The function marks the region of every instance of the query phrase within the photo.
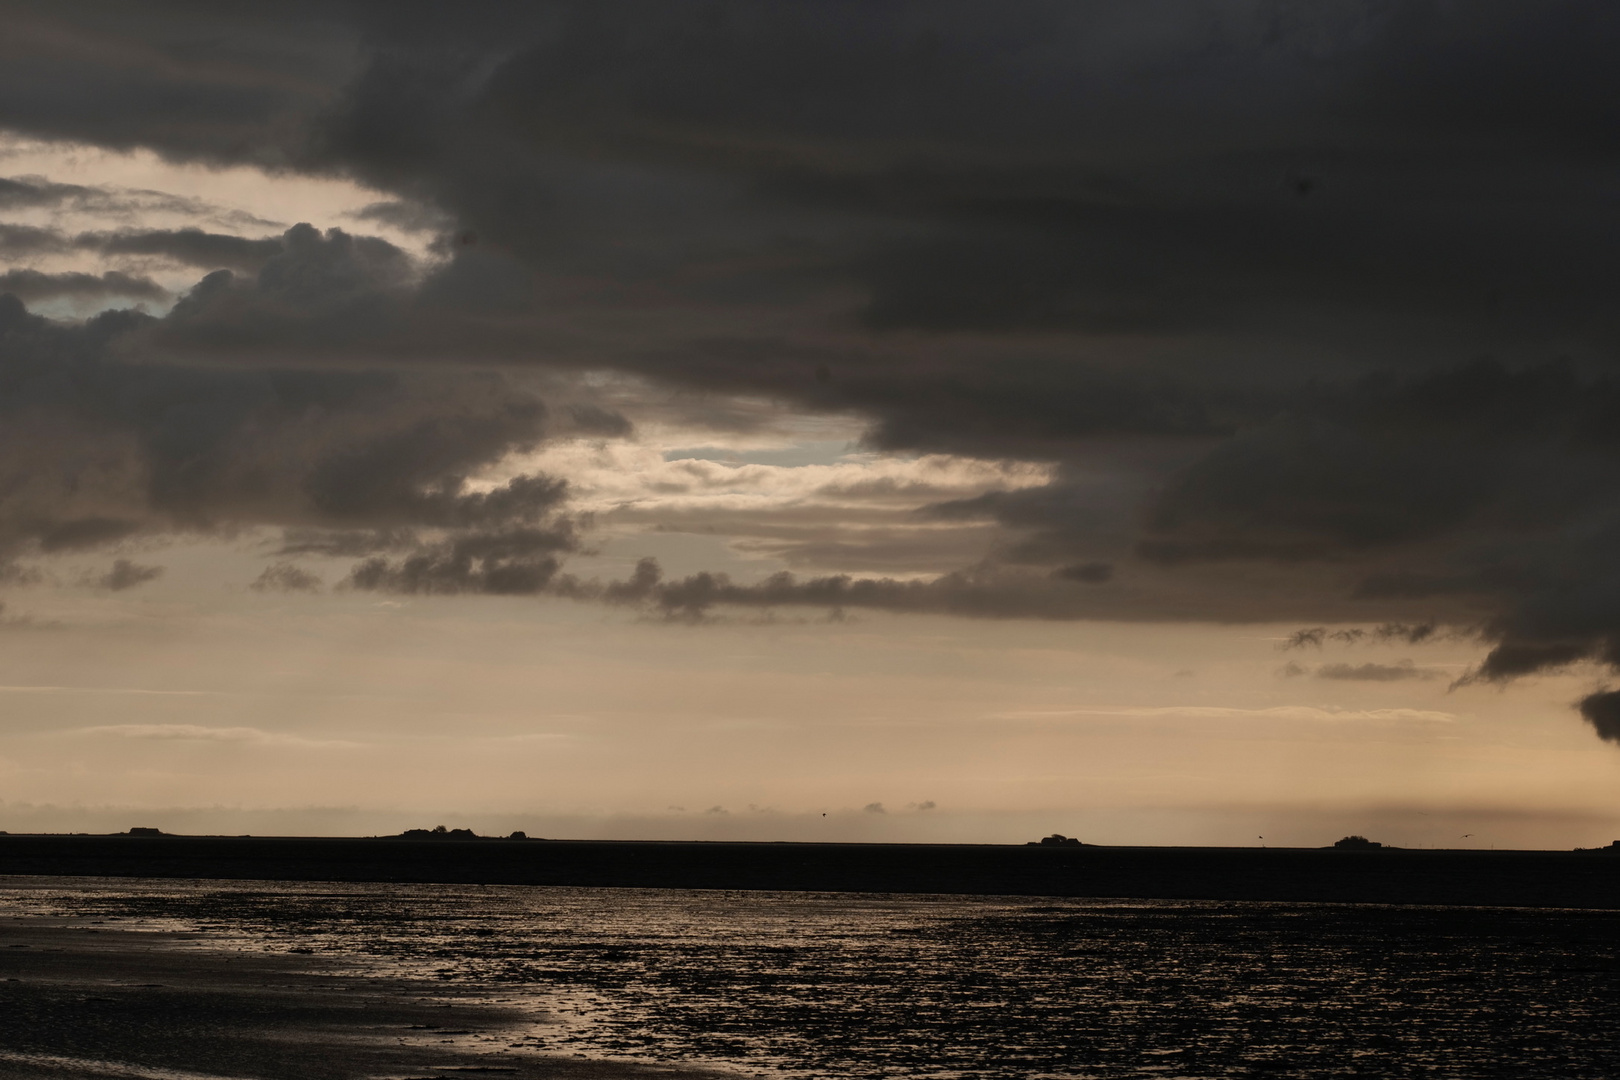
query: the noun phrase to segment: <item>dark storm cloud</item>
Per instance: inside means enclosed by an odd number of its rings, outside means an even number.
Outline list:
[[[520,477],[488,492],[463,492],[463,474],[475,465],[498,459],[511,449],[534,445],[540,409],[531,403],[516,403],[497,415],[432,417],[359,447],[335,453],[318,462],[304,481],[304,489],[313,505],[332,520],[448,527],[467,527],[507,521],[533,522],[553,510],[566,496],[566,483],[539,475]]]
[[[627,437],[633,433],[633,424],[619,412],[593,405],[586,404],[569,407],[568,414],[575,429],[582,433],[590,435],[619,438]]]
[[[121,252],[240,272],[210,275],[163,320],[86,328],[146,359],[159,399],[198,379],[231,405],[185,421],[81,419],[141,446],[154,506],[209,516],[291,491],[278,523],[347,531],[460,529],[355,572],[356,585],[424,591],[590,592],[514,538],[557,510],[535,489],[492,511],[464,486],[476,467],[537,439],[541,418],[517,397],[475,387],[461,407],[362,383],[381,361],[628,370],[657,386],[865,416],[871,447],[1053,461],[1051,485],[932,508],[939,518],[996,522],[1007,535],[983,566],[932,581],[835,578],[646,582],[643,600],[682,618],[722,605],[802,604],[1072,618],[1135,596],[1138,617],[1304,618],[1476,626],[1494,646],[1477,677],[1497,680],[1578,661],[1620,664],[1620,445],[1613,359],[1620,344],[1620,204],[1614,200],[1620,11],[1605,3],[1103,2],[974,3],[594,0],[450,8],[426,3],[256,6],[17,4],[0,51],[0,125],[39,135],[155,149],[175,159],[347,174],[390,194],[368,217],[437,231],[440,263],[423,268],[380,240],[303,227],[253,249],[190,235]],[[319,366],[322,393],[386,396],[389,406],[345,405],[293,466],[233,470],[203,453],[221,440],[289,438],[291,406],[274,405],[267,365]],[[150,197],[16,177],[0,190],[19,209]],[[125,508],[39,509],[30,536],[82,519],[136,520]],[[575,426],[617,436],[629,427],[580,411]],[[12,232],[8,244],[48,251],[45,234]],[[277,424],[245,425],[262,407]]]
[[[1214,3],[1197,10],[1154,4],[1029,4],[1010,14],[974,4],[713,4],[701,14],[654,3],[489,5],[476,15],[411,4],[354,5],[341,28],[295,5],[274,32],[247,7],[220,5],[191,26],[160,9],[141,21],[38,16],[58,57],[83,65],[103,34],[122,35],[124,63],[61,68],[43,92],[0,94],[0,105],[19,127],[85,135],[107,119],[79,115],[49,91],[121,86],[120,108],[159,93],[198,123],[131,107],[117,136],[102,129],[97,141],[148,143],[176,155],[345,168],[449,213],[464,230],[551,272],[598,273],[668,291],[672,299],[790,300],[834,280],[866,291],[854,315],[878,327],[1001,332],[1056,330],[1169,337],[1259,335],[1277,346],[1333,329],[1380,337],[1395,322],[1430,350],[1447,332],[1536,337],[1599,298],[1614,214],[1587,160],[1601,132],[1611,15],[1593,4],[1483,5],[1463,15],[1412,5]],[[1089,398],[1082,364],[1031,375],[1026,403]],[[201,63],[189,44],[210,32],[229,46]],[[914,418],[910,437],[949,431]],[[1585,335],[1613,332],[1586,319]]]
[[[92,548],[122,539],[140,530],[141,522],[100,517],[87,517],[56,524],[39,537],[40,549],[48,553],[67,550]]]
[[[1053,572],[1055,576],[1063,579],[1091,584],[1099,584],[1109,581],[1113,576],[1113,566],[1102,562],[1090,562],[1061,567]]]
[[[275,550],[275,555],[320,555],[336,557],[358,557],[385,551],[402,551],[417,547],[421,541],[415,529],[397,528],[372,529],[295,527],[283,530],[281,545]]]
[[[164,568],[160,566],[144,566],[125,559],[120,559],[115,561],[110,570],[94,580],[97,587],[112,591],[121,591],[136,587],[162,576]]]
[[[227,216],[246,224],[268,225],[272,223],[241,211],[225,211],[203,200],[154,190],[60,183],[36,176],[0,177],[0,212],[43,209],[88,212],[105,215],[126,216],[155,212],[196,216]]]
[[[279,562],[267,567],[250,586],[254,591],[267,592],[315,592],[320,590],[323,582],[319,576],[304,570],[291,562]]]
[[[55,229],[13,224],[0,224],[0,257],[12,259],[22,256],[31,256],[60,253],[71,249],[72,245],[68,238]]]
[[[228,269],[256,272],[263,264],[286,249],[282,237],[250,238],[192,228],[161,230],[124,230],[109,232],[83,232],[74,236],[52,228],[0,224],[0,257],[12,260],[43,255],[79,253],[161,262],[209,270]]]
[[[1436,318],[1472,336],[1494,320],[1493,337],[1539,330],[1602,300],[1591,273],[1604,266],[1615,223],[1601,184],[1578,172],[1526,167],[1589,154],[1605,123],[1589,103],[1613,89],[1601,41],[1613,19],[1589,4],[1530,10],[1494,5],[1452,17],[1417,6],[1211,4],[1200,18],[1164,5],[1025,5],[1015,16],[974,5],[772,3],[710,6],[702,17],[661,4],[614,3],[553,7],[484,72],[454,49],[488,31],[422,18],[371,29],[383,46],[326,128],[325,152],[357,163],[380,181],[425,192],[471,228],[547,266],[563,251],[577,265],[663,279],[658,263],[706,264],[709,254],[679,227],[729,185],[727,226],[762,252],[787,228],[801,234],[764,296],[830,275],[863,286],[869,297],[854,313],[875,328],[1002,332],[1062,330],[1168,336],[1312,333],[1331,325],[1365,339],[1393,319],[1415,334]],[[612,211],[648,216],[655,233],[628,240],[615,267],[585,237],[610,234]],[[605,200],[565,165],[587,153],[620,165],[618,200]],[[1072,366],[1018,397],[1035,407],[1055,388],[1080,405],[1090,399],[1084,372]],[[854,214],[883,223],[849,242],[825,239]],[[1549,198],[1532,214],[1512,203],[1527,182]],[[1559,259],[1546,259],[1546,228],[1559,232]],[[1550,127],[1526,122],[1540,108],[1559,117]],[[1585,328],[1610,342],[1612,323]]]
[[[1580,701],[1579,710],[1582,716],[1593,728],[1600,738],[1612,742],[1620,742],[1620,691],[1602,691],[1587,696]]]
[[[1363,345],[1398,334],[1430,353],[1458,336],[1537,341],[1568,331],[1587,345],[1614,340],[1602,297],[1616,221],[1603,179],[1615,14],[1595,3],[1473,4],[1465,14],[1429,4],[1029,3],[1010,13],[970,3],[712,3],[698,12],[654,2],[485,5],[475,13],[407,3],[285,7],[274,21],[246,4],[148,9],[138,20],[86,5],[17,5],[11,73],[0,84],[0,117],[22,130],[158,148],[175,156],[349,170],[451,216],[460,228],[548,272],[601,274],[687,301],[791,302],[833,281],[865,293],[850,315],[876,328],[1005,333],[1052,330],[1167,338],[1224,353],[1260,343],[1270,355],[1331,331]],[[1083,406],[1097,375],[1072,361],[1041,372],[1014,361],[1004,390],[1033,407],[1061,394]],[[978,368],[959,364],[930,381],[947,407],[952,380]]]
[[[1331,631],[1324,626],[1302,628],[1293,632],[1285,639],[1280,647],[1284,649],[1321,648],[1327,642],[1349,645],[1354,645],[1362,642],[1385,643],[1396,641],[1412,645],[1434,640],[1439,632],[1439,627],[1432,622],[1412,623],[1392,623],[1383,624],[1370,629],[1359,627],[1349,627]]]
[[[195,227],[170,230],[130,230],[107,233],[84,233],[72,239],[73,246],[107,255],[153,257],[166,261],[204,269],[231,269],[256,272],[268,261],[287,250],[283,237],[246,238],[228,234],[210,233]]]
[[[363,357],[374,352],[376,339],[398,332],[402,307],[416,267],[405,253],[380,238],[350,235],[339,229],[319,230],[301,223],[288,230],[281,239],[282,250],[265,260],[254,275],[240,279],[228,269],[215,270],[177,302],[167,319],[151,328],[162,347],[195,353],[244,356],[271,351],[327,354],[345,352]]]
[[[517,528],[496,532],[473,532],[427,546],[395,562],[376,556],[355,567],[348,580],[354,588],[400,593],[483,593],[499,595],[534,595],[544,591],[562,566],[557,554],[574,550],[579,545],[572,529],[566,522],[547,529]]]
[[[1435,677],[1433,672],[1416,667],[1412,661],[1406,660],[1393,665],[1368,662],[1356,665],[1344,663],[1325,664],[1318,667],[1315,672],[1315,678],[1344,681],[1385,682],[1431,679]]]
[[[419,203],[397,200],[387,200],[370,203],[353,214],[356,219],[365,222],[376,222],[413,232],[444,232],[453,222],[443,214]],[[457,241],[464,246],[476,240],[476,235],[464,233]]]
[[[122,139],[223,162],[273,153],[305,167],[349,169],[448,215],[461,230],[551,276],[609,282],[593,304],[633,290],[722,318],[707,339],[745,344],[726,358],[697,338],[650,342],[644,359],[617,358],[668,377],[761,388],[875,415],[878,445],[1044,448],[1099,430],[1222,433],[1253,410],[1247,398],[1327,334],[1338,360],[1401,337],[1432,357],[1480,336],[1537,341],[1576,318],[1587,341],[1608,340],[1600,283],[1615,219],[1602,183],[1584,166],[1602,119],[1590,106],[1612,82],[1601,43],[1613,19],[1595,5],[1484,6],[1465,17],[1412,5],[1218,3],[1190,10],[1154,4],[1025,4],[1015,15],[969,4],[710,4],[702,14],[650,3],[488,5],[477,16],[412,4],[357,5],[318,24],[296,5],[274,34],[248,7],[221,5],[192,25],[161,8],[139,22],[43,6],[29,25],[63,59],[84,65],[111,34],[126,45],[120,63],[62,69],[41,93],[0,95],[0,111],[19,126],[67,134],[105,121],[75,114],[52,92],[127,85],[119,100],[159,94],[209,122],[185,125],[131,109]],[[911,363],[863,346],[809,360],[805,341],[736,337],[738,310],[797,304],[831,286],[866,294],[848,314],[876,328],[1003,333],[1055,330],[1154,343],[1181,358],[1218,354],[1229,368],[1212,378],[1181,369],[1124,377],[1117,366],[998,347],[994,374],[979,354]],[[190,45],[200,34],[228,45],[204,61]],[[1556,123],[1528,122],[1542,108]]]
[[[1437,673],[1431,670],[1417,667],[1411,660],[1404,660],[1394,664],[1382,664],[1371,662],[1360,664],[1337,663],[1320,665],[1314,669],[1290,661],[1277,672],[1282,678],[1296,678],[1311,675],[1315,678],[1336,681],[1369,682],[1392,682],[1412,680],[1430,680],[1437,677]]]
[[[108,271],[99,275],[78,272],[44,273],[29,268],[0,272],[0,294],[10,294],[25,300],[78,299],[100,299],[110,297],[156,300],[166,300],[170,295],[168,291],[148,278],[135,276],[116,271]]]
[[[35,177],[8,178],[0,176],[0,210],[31,209],[41,207],[56,207],[66,202],[81,203],[99,194],[95,189],[77,185],[54,183]]]
[[[354,33],[332,18],[330,5],[281,4],[272,12],[247,3],[150,5],[137,9],[116,5],[14,1],[6,9],[7,33],[0,40],[0,96],[8,126],[38,136],[74,139],[125,150],[145,146],[196,159],[251,162],[271,166],[286,164],[299,140],[299,116],[318,110],[355,63]]]
[[[1582,379],[1567,361],[1516,369],[1483,360],[1407,379],[1386,372],[1367,376],[1348,388],[1304,396],[1288,413],[1230,439],[1182,473],[1154,506],[1144,554],[1166,560],[1257,555],[1299,557],[1376,548],[1426,539],[1465,526],[1542,527],[1602,503],[1613,489],[1620,463],[1612,426],[1620,416],[1620,388],[1607,378]],[[1383,578],[1371,587],[1388,589],[1400,579]]]
[[[545,412],[540,402],[500,377],[352,369],[179,366],[119,359],[114,344],[149,332],[163,321],[133,312],[108,312],[80,325],[64,325],[26,312],[14,297],[0,296],[0,490],[0,556],[10,559],[40,551],[87,549],[137,534],[276,524],[289,529],[288,550],[304,550],[312,533],[334,548],[339,538],[358,554],[414,541],[413,529],[465,530],[539,524],[562,506],[567,488],[561,480],[521,475],[487,491],[468,488],[470,474],[542,439]]]
[[[635,607],[673,621],[700,622],[712,617],[718,609],[822,608],[837,613],[846,607],[913,614],[938,614],[982,618],[1076,619],[1141,617],[1128,594],[1098,597],[1096,584],[1054,583],[1048,576],[1002,570],[987,565],[927,579],[906,580],[838,575],[803,577],[783,571],[751,584],[740,583],[721,573],[701,572],[677,579],[665,579],[657,559],[642,558],[629,578],[606,582],[581,580],[563,573],[531,590],[565,598]],[[356,569],[353,581],[356,586],[400,591],[429,591],[415,586],[399,572],[407,565],[379,559]]]
[[[845,574],[803,580],[788,572],[780,572],[755,585],[734,584],[726,575],[703,572],[660,584],[650,594],[656,607],[672,617],[698,619],[717,606],[772,607],[812,606],[836,609],[850,607],[914,613],[937,613],[980,617],[1071,618],[1081,616],[1087,605],[1075,602],[1073,595],[1041,588],[1039,583],[990,578],[969,572],[960,572],[925,581],[904,581],[886,578],[854,578]]]
[[[1620,656],[1620,586],[1609,554],[1620,539],[1620,459],[1614,435],[1620,391],[1607,374],[1583,375],[1568,361],[1518,367],[1482,360],[1421,376],[1375,376],[1303,401],[1291,412],[1223,443],[1166,486],[1151,508],[1138,549],[1144,557],[1168,564],[1265,559],[1326,563],[1357,578],[1351,594],[1368,605],[1421,604],[1453,624],[1477,626],[1493,648],[1473,678],[1499,681],[1588,659],[1610,664]]]

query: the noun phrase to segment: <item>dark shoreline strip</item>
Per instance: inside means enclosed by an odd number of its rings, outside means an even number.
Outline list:
[[[0,875],[533,885],[653,888],[1414,904],[1620,909],[1620,857],[1598,852],[1058,847],[1028,846],[471,840],[446,842],[340,838],[259,838],[0,835]]]
[[[487,1002],[486,988],[383,973],[362,975],[332,958],[214,947],[207,931],[131,931],[49,916],[0,920],[0,1075],[10,1080],[339,1080],[380,1077],[497,1076],[518,1080],[718,1080],[735,1074],[700,1068],[635,1064],[525,1049],[526,1034],[547,1024],[544,1013]]]

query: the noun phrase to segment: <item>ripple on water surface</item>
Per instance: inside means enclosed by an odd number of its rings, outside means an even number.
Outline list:
[[[449,886],[78,882],[66,887],[0,889],[13,911],[111,918],[200,933],[195,942],[280,951],[304,950],[351,965],[355,973],[423,976],[523,997],[560,1021],[538,1029],[534,1048],[612,1058],[713,1063],[787,1077],[969,1078],[1290,1076],[1609,1077],[1620,1075],[1620,912],[1145,901],[1115,902],[988,898]]]

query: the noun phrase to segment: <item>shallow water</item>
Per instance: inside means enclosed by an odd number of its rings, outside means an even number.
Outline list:
[[[197,933],[191,946],[311,953],[355,974],[423,976],[551,1013],[558,1022],[532,1028],[526,1043],[534,1049],[612,1059],[729,1066],[747,1074],[787,1077],[961,1078],[1288,1076],[1609,1077],[1620,1075],[1620,913],[1560,910],[1399,908],[1365,906],[445,886],[12,880],[0,887],[0,902],[9,913]]]

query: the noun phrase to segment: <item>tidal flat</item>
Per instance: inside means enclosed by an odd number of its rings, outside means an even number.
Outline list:
[[[1602,1077],[1620,1075],[1620,914],[1599,910],[399,884],[11,878],[0,878],[0,1072],[8,1078],[129,1077],[151,1080],[447,1077],[719,1077],[1010,1080],[1094,1077]]]
[[[720,1080],[719,1073],[534,1053],[533,1032],[549,1025],[545,1011],[508,993],[392,973],[357,956],[313,955],[307,948],[256,947],[217,923],[188,929],[161,928],[108,911],[90,915],[18,913],[18,890],[6,889],[0,928],[0,1076],[10,1080],[73,1080],[99,1078],[142,1080],[333,1080],[483,1076],[528,1080]],[[61,910],[67,897],[55,891],[48,906]],[[91,885],[84,898],[113,899]]]

